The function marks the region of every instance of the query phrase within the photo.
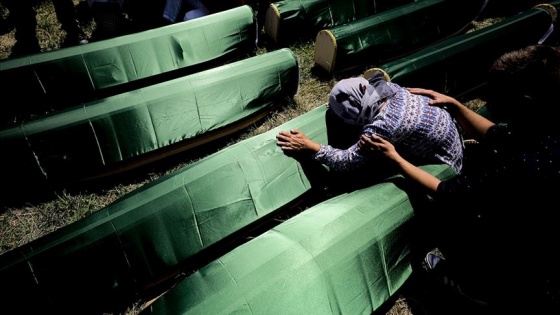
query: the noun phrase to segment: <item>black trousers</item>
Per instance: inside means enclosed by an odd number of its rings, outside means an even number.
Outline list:
[[[74,35],[78,34],[80,31],[80,29],[77,22],[76,11],[74,4],[72,0],[51,0],[54,6],[55,11],[57,18],[57,20],[61,23],[61,27],[67,34]]]
[[[35,0],[1,0],[4,5],[8,10],[11,17],[11,20],[16,30],[15,33],[15,40],[21,43],[27,43],[37,41],[36,34],[36,30],[37,24],[35,6],[38,2]]]
[[[37,23],[35,6],[38,4],[38,0],[1,0],[2,2],[8,10],[16,30],[15,35],[15,39],[21,43],[25,43],[37,41],[36,32]],[[54,6],[57,19],[61,24],[61,28],[68,34],[72,35],[76,34],[80,31],[76,17],[76,13],[74,4],[72,0],[51,0]]]

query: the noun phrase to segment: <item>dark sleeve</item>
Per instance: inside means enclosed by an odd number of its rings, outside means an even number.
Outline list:
[[[494,125],[489,128],[484,136],[484,142],[486,146],[494,146],[495,144],[499,144],[504,138],[508,132],[508,129],[506,125],[499,124],[495,124],[497,125]]]
[[[437,188],[436,194],[439,196],[443,196],[458,195],[468,193],[469,188],[471,185],[471,178],[467,176],[463,173],[460,173],[447,180],[440,182]]]
[[[493,150],[498,147],[501,141],[504,141],[504,135],[508,132],[506,127],[498,125],[494,125],[485,133],[484,143],[479,144],[475,144],[465,148],[465,164],[461,172],[449,179],[441,182],[437,188],[436,195],[454,198],[471,196],[488,188],[488,186],[500,176],[497,161]]]

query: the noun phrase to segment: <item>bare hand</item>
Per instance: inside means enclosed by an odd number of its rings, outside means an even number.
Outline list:
[[[413,94],[423,95],[428,97],[432,100],[429,101],[429,105],[442,106],[449,104],[457,105],[458,101],[455,99],[447,95],[431,90],[419,88],[407,88],[408,91]]]
[[[362,135],[359,142],[359,146],[360,150],[367,154],[368,150],[371,153],[378,152],[391,159],[394,160],[398,159],[400,156],[396,151],[394,146],[388,141],[376,135],[372,134],[370,138],[366,135]]]
[[[311,151],[315,153],[319,151],[320,145],[312,141],[302,132],[296,129],[292,129],[288,132],[282,131],[276,136],[277,140],[277,145],[280,146],[283,151]]]

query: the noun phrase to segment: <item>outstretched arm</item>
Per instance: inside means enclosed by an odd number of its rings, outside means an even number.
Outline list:
[[[296,129],[292,129],[289,131],[282,131],[276,136],[277,140],[277,145],[288,155],[292,155],[298,153],[307,153],[311,155],[314,160],[326,165],[332,170],[341,171],[346,171],[354,169],[366,162],[366,158],[358,153],[358,142],[347,149],[338,149],[328,145],[322,145],[309,139],[304,133]]]
[[[481,140],[489,128],[494,125],[494,123],[470,109],[452,97],[430,90],[418,88],[407,88],[408,91],[414,94],[424,95],[431,98],[430,104],[436,106],[441,106],[448,105],[448,110],[450,113],[456,120],[464,131],[475,139],[477,140]]]
[[[371,137],[364,135],[361,136],[360,141],[360,150],[367,150],[380,152],[391,161],[395,163],[404,175],[418,183],[432,192],[436,191],[438,186],[441,181],[436,177],[429,173],[412,164],[399,155],[392,144],[386,140],[376,135],[372,134]]]
[[[282,131],[276,136],[277,140],[277,145],[280,146],[283,151],[302,152],[317,153],[320,149],[320,144],[317,143],[311,140],[302,132],[296,129],[292,129],[288,132]]]

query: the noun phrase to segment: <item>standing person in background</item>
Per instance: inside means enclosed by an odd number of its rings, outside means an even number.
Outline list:
[[[8,33],[13,30],[14,26],[13,27],[13,23],[9,17],[9,15],[6,19],[3,15],[0,15],[0,35],[4,35]],[[3,3],[1,0],[0,2],[0,9],[4,9],[3,7]],[[0,13],[2,13],[1,10]]]
[[[10,57],[15,57],[38,53],[42,51],[41,50],[36,34],[36,30],[37,24],[35,6],[37,4],[36,0],[1,0],[4,5],[9,10],[9,19],[15,29],[15,38],[16,42],[12,48]]]
[[[139,32],[152,29],[170,24],[169,20],[165,19],[162,15],[166,4],[166,0],[126,0],[126,10],[128,17],[131,22],[131,32]]]
[[[433,208],[423,232],[427,234],[434,231],[432,240],[439,251],[428,252],[425,259],[429,277],[449,286],[455,292],[480,306],[480,315],[484,310],[489,314],[560,314],[560,261],[556,250],[560,239],[556,210],[557,196],[560,191],[560,127],[557,114],[560,85],[560,48],[544,45],[534,45],[502,55],[490,68],[488,79],[488,110],[495,123],[471,110],[453,98],[431,90],[412,88],[410,92],[431,97],[430,105],[437,107],[445,105],[464,130],[479,142],[475,151],[467,151],[463,170],[453,178],[441,181],[408,161],[383,135],[361,136],[360,147],[362,151],[384,156],[406,176],[434,195],[438,207]]]
[[[87,0],[89,8],[90,8],[92,17],[96,25],[91,38],[92,41],[98,41],[120,36],[125,35],[131,32],[128,21],[125,17],[126,8],[126,4],[124,0]]]
[[[68,47],[78,45],[83,45],[89,42],[88,38],[79,25],[77,19],[77,15],[75,6],[73,0],[51,0],[54,6],[55,12],[58,20],[61,24],[61,28],[66,32],[66,36],[64,40],[61,45],[61,47]]]
[[[15,36],[16,42],[12,48],[11,57],[17,57],[41,52],[41,48],[38,41],[36,31],[37,23],[35,6],[39,3],[35,0],[1,0],[9,12],[9,19],[15,29]],[[61,28],[66,32],[66,36],[61,46],[64,47],[88,43],[87,37],[80,27],[76,18],[76,13],[74,4],[72,0],[52,0],[58,20],[61,24]]]
[[[128,4],[128,11],[133,25],[134,31],[141,31],[169,25],[175,23],[192,19],[207,15],[211,13],[203,1],[199,0],[130,0]]]
[[[164,6],[163,16],[169,23],[173,23],[190,20],[196,18],[204,16],[210,14],[210,12],[203,3],[199,0],[166,0],[165,7]]]

